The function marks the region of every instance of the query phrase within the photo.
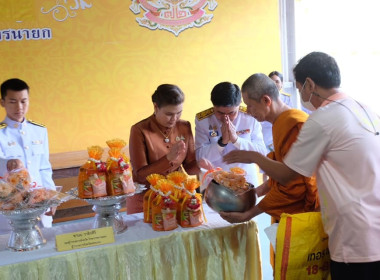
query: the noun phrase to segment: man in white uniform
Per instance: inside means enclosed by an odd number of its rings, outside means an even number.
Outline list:
[[[333,280],[340,279],[380,279],[380,220],[380,119],[371,109],[347,96],[340,89],[340,71],[336,62],[331,56],[320,52],[313,52],[301,59],[294,69],[294,74],[303,105],[308,109],[315,110],[304,124],[297,139],[286,156],[283,163],[273,161],[253,152],[240,153],[232,152],[225,156],[224,160],[229,163],[236,162],[253,162],[258,164],[268,176],[284,184],[300,175],[309,176],[316,172],[318,191],[319,191],[324,229],[329,236],[329,248],[331,259],[331,275]],[[225,213],[224,218],[231,222],[239,222],[241,213]]]
[[[42,186],[49,189],[55,189],[55,185],[52,179],[52,169],[49,160],[49,151],[47,129],[42,125],[27,119],[25,117],[29,107],[29,87],[24,81],[17,79],[10,79],[1,84],[1,106],[5,108],[6,113],[6,117],[0,124],[0,177],[4,177],[7,171],[7,164],[12,165],[19,166],[18,162],[22,162],[22,164],[28,171],[31,177],[32,182],[35,182],[37,186]],[[52,217],[43,215],[41,221],[44,227],[51,227],[52,221]],[[9,225],[3,216],[0,216],[0,230],[6,231],[10,229]]]
[[[223,82],[216,85],[211,92],[211,99],[213,107],[197,114],[195,121],[195,146],[197,161],[207,160],[214,167],[220,167],[228,172],[231,167],[239,166],[247,172],[247,181],[258,187],[257,171],[254,165],[246,164],[227,164],[223,162],[222,157],[229,152],[233,150],[239,150],[256,151],[265,155],[266,151],[265,145],[263,139],[260,123],[246,112],[246,107],[240,106],[241,100],[241,93],[240,89],[237,85],[227,82]],[[212,168],[206,165],[206,169]]]

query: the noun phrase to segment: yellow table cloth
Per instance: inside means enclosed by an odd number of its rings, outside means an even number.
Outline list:
[[[121,279],[144,280],[161,279],[165,280],[176,279],[205,279],[210,280],[219,279],[262,279],[260,251],[257,226],[253,220],[245,223],[231,225],[220,218],[219,214],[213,211],[204,204],[207,221],[204,225],[196,228],[178,228],[174,231],[164,232],[154,232],[149,224],[144,223],[142,213],[122,216],[129,228],[123,233],[115,236],[116,243],[64,252],[57,252],[54,247],[55,235],[68,232],[74,232],[91,228],[91,221],[75,222],[43,230],[44,237],[48,240],[47,244],[38,250],[27,252],[10,252],[6,248],[8,234],[0,236],[0,279],[9,280],[24,280],[63,279],[72,280]]]

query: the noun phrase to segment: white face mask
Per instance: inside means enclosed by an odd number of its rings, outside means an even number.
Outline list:
[[[303,94],[302,92],[305,86],[306,82],[307,81],[305,81],[302,87],[300,92],[301,98],[301,102],[302,106],[311,111],[315,111],[317,109],[314,106],[310,101],[312,97],[312,94],[310,94],[310,97],[308,101],[303,101],[302,94]]]

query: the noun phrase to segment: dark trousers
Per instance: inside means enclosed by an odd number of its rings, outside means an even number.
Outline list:
[[[331,274],[331,279],[334,280],[380,280],[380,261],[375,262],[363,263],[346,263],[336,262],[331,260],[330,266]]]

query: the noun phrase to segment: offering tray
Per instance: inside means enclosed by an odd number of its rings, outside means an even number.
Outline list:
[[[128,197],[142,192],[146,189],[145,185],[135,183],[136,188],[135,192],[127,194],[116,196],[110,196],[95,198],[91,199],[79,198],[76,188],[71,189],[68,193],[72,195],[77,199],[83,200],[93,206],[92,210],[96,213],[93,224],[93,228],[109,227],[109,226],[113,227],[115,233],[119,234],[123,232],[127,229],[127,225],[124,222],[119,212],[121,208],[121,203]]]
[[[9,219],[12,230],[10,236],[8,243],[8,248],[12,251],[29,251],[34,250],[39,248],[47,242],[43,237],[40,229],[37,224],[40,219],[39,216],[46,212],[48,208],[57,206],[61,203],[54,200],[49,202],[42,205],[31,208],[22,209],[16,210],[0,210],[0,214],[4,215],[5,217]]]

